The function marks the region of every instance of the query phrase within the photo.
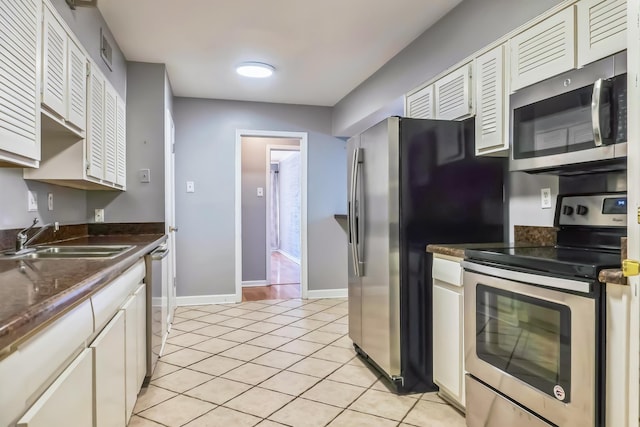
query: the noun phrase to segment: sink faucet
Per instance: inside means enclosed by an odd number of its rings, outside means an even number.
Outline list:
[[[22,230],[18,233],[16,237],[15,248],[16,254],[22,254],[33,250],[27,247],[32,242],[39,236],[47,229],[54,224],[50,224],[52,223],[42,225],[38,231],[30,238],[28,238],[28,234],[36,225],[39,222],[37,218],[34,218],[33,223],[28,227]]]

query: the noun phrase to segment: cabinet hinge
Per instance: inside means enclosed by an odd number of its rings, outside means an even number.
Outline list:
[[[172,153],[175,153],[175,143],[172,143]]]
[[[626,277],[636,276],[640,275],[640,262],[633,260],[625,259],[622,263],[623,271],[623,275]]]

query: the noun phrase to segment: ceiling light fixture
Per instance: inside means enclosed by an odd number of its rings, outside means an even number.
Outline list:
[[[268,64],[257,62],[244,62],[236,67],[236,71],[239,75],[252,78],[265,78],[270,77],[274,73],[275,69],[274,67]]]

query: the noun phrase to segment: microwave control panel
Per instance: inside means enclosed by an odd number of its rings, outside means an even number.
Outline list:
[[[603,193],[605,194],[566,196],[561,196],[558,202],[556,217],[557,224],[561,226],[572,225],[578,226],[601,227],[626,227],[627,223],[627,198],[626,194],[616,193]]]

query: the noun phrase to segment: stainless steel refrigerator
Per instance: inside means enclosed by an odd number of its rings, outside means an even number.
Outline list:
[[[432,257],[425,252],[428,243],[503,242],[503,178],[506,172],[506,161],[500,158],[474,157],[474,119],[458,122],[391,117],[348,140],[349,319],[349,334],[357,351],[390,380],[398,392],[423,392],[438,389],[433,383],[432,362],[432,294],[431,271]]]

